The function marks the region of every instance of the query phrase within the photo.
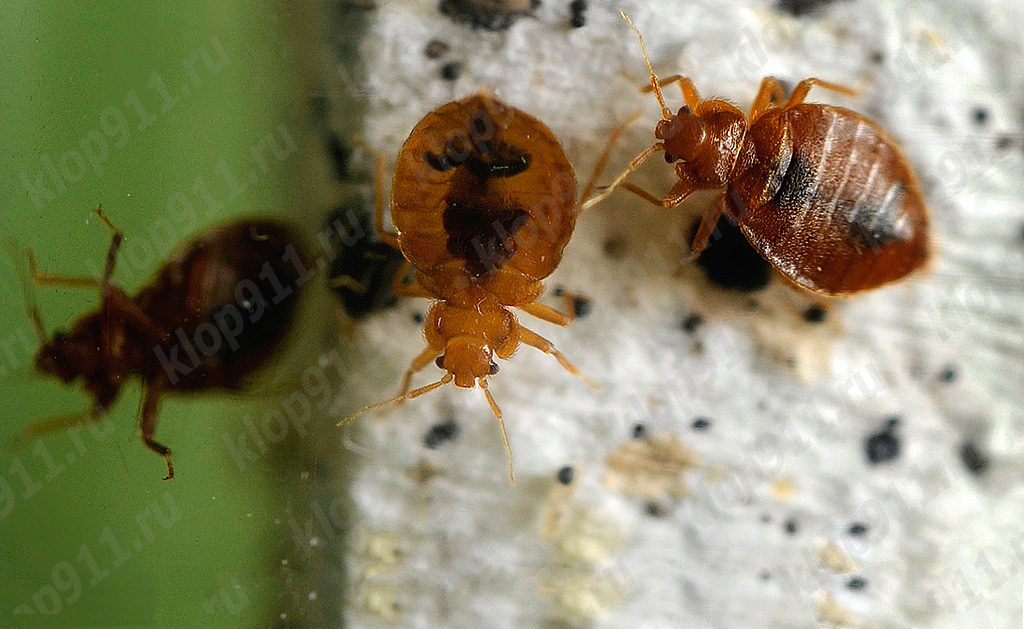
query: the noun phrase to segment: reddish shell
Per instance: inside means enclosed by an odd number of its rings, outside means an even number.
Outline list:
[[[741,219],[739,225],[751,244],[789,280],[812,291],[829,295],[843,295],[871,289],[902,278],[924,264],[929,256],[929,221],[919,184],[893,140],[875,123],[851,110],[817,104],[802,104],[791,107],[770,109],[756,119],[749,130],[746,143],[752,147],[775,145],[773,153],[755,150],[756,163],[732,182],[728,199],[733,213]],[[786,129],[788,142],[770,141],[780,135],[779,129]]]

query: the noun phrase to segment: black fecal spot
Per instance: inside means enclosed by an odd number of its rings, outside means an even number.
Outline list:
[[[980,475],[986,471],[990,463],[989,457],[972,441],[966,441],[960,445],[959,453],[961,461],[967,470],[973,474]]]
[[[349,161],[352,153],[352,149],[344,144],[336,133],[329,133],[326,138],[326,148],[332,167],[336,179],[343,181],[349,179]]]
[[[862,577],[857,576],[850,579],[847,583],[847,587],[852,590],[861,590],[867,586],[867,580]]]
[[[486,30],[497,31],[506,30],[517,20],[523,17],[532,16],[533,12],[540,6],[542,0],[440,0],[439,11],[456,22],[466,24],[473,28],[481,28]]]
[[[858,522],[854,522],[856,523],[851,524],[847,532],[852,536],[859,537],[865,535],[869,529],[868,525]]]
[[[413,312],[412,317],[413,321],[417,324],[422,324],[425,319],[424,314],[420,312]]]
[[[662,504],[656,501],[649,501],[645,503],[644,511],[648,516],[656,518],[662,518],[666,516],[668,512]]]
[[[972,113],[972,117],[975,124],[979,126],[984,126],[989,118],[989,112],[987,108],[979,106],[974,109]]]
[[[763,523],[767,524],[771,522],[772,518],[770,514],[765,513],[761,515],[760,521]]]
[[[392,306],[398,301],[391,289],[393,279],[403,265],[404,260],[400,252],[377,239],[374,230],[373,221],[361,197],[351,197],[329,215],[323,233],[333,256],[328,265],[328,284],[346,312],[350,317],[357,318]]]
[[[586,15],[585,15],[588,5],[587,0],[572,0],[570,7],[571,16],[570,23],[573,28],[580,28],[584,26],[586,22]]]
[[[1000,150],[1005,150],[1011,147],[1013,143],[1013,140],[1011,136],[1003,134],[997,138],[995,143],[995,147]]]
[[[645,438],[647,434],[646,427],[642,423],[638,423],[634,425],[632,432],[632,439],[640,439]]]
[[[739,227],[723,216],[719,221],[713,234],[706,247],[697,260],[697,264],[704,269],[709,280],[723,288],[748,292],[760,290],[769,283],[771,270],[770,263],[761,256],[748,242]],[[697,219],[692,226],[690,234],[691,241],[702,219]]]
[[[450,49],[447,43],[438,39],[432,39],[427,44],[424,50],[425,56],[430,59],[437,59],[446,54]]]
[[[424,440],[426,447],[430,449],[436,449],[446,442],[457,438],[460,430],[458,423],[454,420],[448,420],[448,421],[434,425],[428,432]]]
[[[465,261],[467,271],[476,278],[503,267],[516,252],[517,246],[514,236],[515,232],[530,215],[517,206],[507,207],[482,206],[474,204],[465,204],[450,198],[442,217],[444,229],[448,235],[447,249],[452,255]]]
[[[795,518],[788,518],[784,524],[784,528],[785,532],[789,535],[795,535],[798,530],[798,524]]]
[[[835,0],[779,0],[777,4],[778,9],[797,17],[802,17],[808,15],[819,13],[823,8]]]
[[[563,485],[570,485],[574,479],[574,468],[571,466],[564,466],[559,469],[556,475],[556,478],[559,483]]]
[[[937,376],[938,380],[945,383],[951,383],[956,381],[959,377],[959,373],[957,369],[954,365],[947,365],[942,369],[940,370]]]
[[[453,61],[443,65],[441,69],[441,78],[447,81],[454,81],[458,79],[461,74],[462,65],[458,61]]]
[[[873,464],[878,464],[893,460],[898,457],[900,450],[900,441],[895,432],[898,422],[890,418],[887,422],[885,427],[879,432],[869,437],[865,442],[866,454],[868,461]]]
[[[870,58],[871,62],[877,65],[881,65],[885,60],[885,56],[883,52],[879,51],[875,51],[871,53]]]
[[[692,428],[695,430],[702,431],[707,429],[711,426],[711,422],[710,418],[705,417],[701,416],[694,419],[692,423]]]
[[[628,242],[624,237],[618,236],[611,236],[603,243],[602,248],[605,255],[611,259],[615,260],[623,258],[628,248]]]
[[[767,581],[771,579],[771,574],[768,570],[764,570],[759,573],[759,577],[764,581]]]
[[[681,322],[679,327],[688,334],[693,334],[704,324],[704,320],[702,316],[696,313],[687,315]]]
[[[819,323],[824,322],[827,317],[827,311],[820,306],[815,305],[808,308],[803,314],[804,320],[810,323]]]
[[[575,296],[573,299],[573,311],[575,318],[583,318],[590,314],[592,310],[592,302],[587,298],[579,296]]]

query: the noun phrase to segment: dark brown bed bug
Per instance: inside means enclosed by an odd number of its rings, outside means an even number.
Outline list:
[[[38,309],[30,304],[30,316],[41,344],[36,360],[37,369],[69,383],[79,380],[94,402],[88,410],[34,423],[25,430],[26,437],[35,437],[103,416],[115,401],[124,382],[133,375],[143,379],[145,391],[139,421],[140,436],[147,447],[166,459],[168,480],[174,475],[170,449],[154,439],[159,403],[165,393],[244,389],[257,369],[267,363],[284,338],[296,309],[298,289],[313,275],[304,263],[297,235],[288,227],[274,221],[244,220],[215,227],[187,243],[163,265],[150,284],[131,297],[110,280],[123,236],[97,207],[96,213],[113,232],[102,277],[67,277],[38,272],[33,255],[29,253],[30,278],[37,284],[100,289],[100,308],[79,318],[67,332],[58,332],[47,341]]]
[[[894,141],[878,124],[849,109],[803,102],[812,85],[851,95],[855,91],[813,77],[800,82],[786,100],[781,82],[771,76],[764,79],[748,116],[727,101],[701,99],[690,79],[676,75],[660,81],[653,70],[640,37],[652,87],[664,114],[654,133],[659,142],[636,157],[627,170],[590,202],[596,202],[618,185],[665,209],[677,206],[696,190],[723,189],[724,194],[705,215],[693,241],[694,258],[705,248],[717,222],[723,214],[739,225],[747,240],[790,282],[822,296],[845,295],[867,290],[901,279],[926,264],[930,257],[929,218],[918,180]],[[624,181],[625,177],[656,151],[663,151],[667,162],[674,163],[678,181],[662,199]],[[679,82],[686,103],[674,116],[665,105],[660,87],[673,82]]]
[[[404,377],[399,397],[367,406],[340,422],[348,421],[365,410],[420,395],[448,383],[467,388],[481,386],[499,423],[511,464],[511,451],[499,408],[487,388],[487,378],[499,372],[495,359],[508,359],[522,343],[554,356],[568,372],[582,375],[549,341],[520,324],[510,308],[515,308],[548,322],[565,327],[573,317],[537,301],[543,290],[542,280],[554,271],[571,236],[582,201],[588,196],[622,127],[613,135],[578,203],[575,173],[556,138],[541,121],[482,92],[431,111],[416,125],[400,151],[392,186],[391,211],[395,232],[384,230],[384,155],[377,153],[376,227],[384,242],[401,250],[408,262],[393,290],[397,295],[436,299],[423,326],[427,347],[414,359]],[[433,362],[446,373],[438,382],[408,392],[412,375]],[[415,268],[412,280],[401,282]]]

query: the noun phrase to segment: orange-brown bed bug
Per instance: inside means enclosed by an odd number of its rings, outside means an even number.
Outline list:
[[[340,426],[365,410],[415,397],[449,383],[466,388],[480,386],[499,421],[512,475],[511,451],[500,410],[487,388],[487,378],[499,372],[495,359],[507,359],[523,343],[555,357],[568,372],[583,376],[549,341],[519,323],[510,308],[515,308],[555,325],[566,326],[573,317],[536,301],[543,291],[542,280],[554,271],[571,236],[582,201],[588,197],[622,127],[613,134],[578,202],[576,198],[577,184],[573,169],[553,133],[537,119],[482,92],[430,111],[415,127],[400,151],[392,186],[391,211],[395,232],[384,231],[384,155],[377,153],[377,230],[385,242],[401,250],[407,261],[406,269],[396,277],[395,294],[436,299],[423,326],[427,347],[410,364],[397,397],[368,406],[341,421]],[[411,376],[433,362],[446,373],[440,380],[409,392]],[[415,272],[409,283],[400,281],[414,268]]]
[[[690,79],[676,75],[660,81],[653,71],[641,36],[624,12],[623,16],[637,34],[663,116],[654,133],[659,142],[643,152],[592,203],[620,186],[665,209],[677,206],[695,190],[723,189],[723,197],[707,212],[693,240],[694,257],[705,248],[719,218],[724,214],[738,224],[749,242],[788,280],[814,293],[828,296],[853,294],[899,280],[924,265],[930,257],[929,218],[918,181],[893,139],[872,120],[844,108],[802,102],[813,85],[853,96],[851,89],[813,78],[800,82],[785,101],[783,85],[772,76],[764,79],[748,116],[724,100],[702,100]],[[656,151],[662,151],[680,181],[661,199],[623,179]],[[686,103],[674,116],[666,106],[660,88],[671,82],[679,82]]]
[[[140,436],[147,447],[165,458],[168,480],[175,475],[170,450],[154,438],[159,403],[164,393],[243,388],[260,366],[266,364],[283,339],[296,311],[297,291],[313,274],[306,266],[296,233],[276,221],[242,220],[216,227],[187,243],[161,267],[152,282],[132,297],[110,281],[123,236],[97,207],[96,213],[113,232],[102,277],[65,277],[37,271],[34,257],[29,252],[29,267],[32,281],[41,285],[100,288],[101,307],[77,320],[68,332],[58,332],[46,339],[38,309],[30,303],[30,316],[41,345],[35,367],[68,383],[80,379],[94,404],[85,411],[30,424],[24,435],[35,437],[104,415],[129,377],[138,374],[146,386],[139,421]]]

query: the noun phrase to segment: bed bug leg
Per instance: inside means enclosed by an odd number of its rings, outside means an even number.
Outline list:
[[[405,395],[409,389],[413,375],[421,370],[443,353],[442,352],[429,347],[416,357],[412,361],[403,378],[401,388],[399,394],[399,398]],[[399,404],[402,399],[398,400]]]
[[[593,204],[586,204],[594,190],[597,181],[606,166],[615,145],[626,128],[641,117],[642,111],[637,111],[614,129],[610,135],[605,147],[585,185],[584,189],[579,201],[581,211]]]
[[[762,113],[773,105],[781,104],[785,99],[785,90],[783,85],[779,80],[770,76],[763,79],[761,85],[753,103],[749,118],[753,120]]]
[[[112,239],[107,253],[103,277],[99,279],[85,276],[63,276],[40,271],[37,266],[34,255],[31,251],[27,252],[30,277],[35,284],[45,285],[71,287],[96,288],[98,285],[103,291],[112,273],[123,235],[110,221],[102,211],[101,206],[97,206],[95,213],[113,233]]]
[[[32,268],[34,264],[34,257],[29,250],[22,251],[13,238],[8,238],[5,243],[9,255],[16,264],[23,255],[29,260],[29,268],[26,275],[24,269],[19,266],[18,271],[22,285],[28,318],[40,347],[44,346],[48,341],[45,331],[41,313],[35,300],[32,288]]]
[[[510,485],[515,485],[513,456],[505,425],[501,411],[490,392],[486,380],[482,378],[477,381],[483,390],[493,413],[498,421],[503,441],[508,458]]]
[[[800,104],[804,101],[809,91],[810,87],[817,86],[853,97],[858,96],[859,92],[852,88],[814,78],[809,78],[800,82],[794,89],[784,107],[787,108]]]
[[[386,155],[364,143],[360,137],[353,137],[353,142],[374,156],[375,165],[374,172],[374,190],[375,224],[376,231],[382,242],[396,249],[400,250],[397,232],[384,230],[385,196],[387,161]]]
[[[398,403],[408,399],[413,399],[451,382],[455,377],[449,373],[437,381],[414,390],[406,394],[401,395],[364,406],[339,421],[336,426],[341,427],[350,422],[366,411],[381,407],[393,403]]]
[[[696,260],[707,246],[715,230],[719,220],[726,211],[725,197],[723,194],[704,214],[697,231],[691,244],[691,252],[682,264],[688,264]]]
[[[582,212],[600,202],[612,193],[615,189],[619,187],[627,176],[636,170],[653,154],[658,151],[664,151],[664,145],[659,142],[644,151],[635,157],[627,168],[621,173],[610,183],[600,189],[600,192],[585,202],[582,207]]]
[[[533,302],[519,306],[520,310],[540,319],[565,328],[574,319],[573,306],[573,302],[574,296],[568,293],[564,294],[567,304],[567,311],[564,313],[538,302]]]
[[[683,203],[688,196],[697,189],[690,181],[681,178],[670,190],[668,194],[663,198],[659,198],[640,187],[628,182],[623,182],[618,184],[624,189],[636,195],[652,204],[665,209],[671,209]]]
[[[142,405],[139,428],[141,438],[149,449],[164,457],[168,471],[163,480],[171,480],[174,476],[174,471],[171,450],[153,439],[159,406],[159,399],[162,387],[158,382],[149,382]]]
[[[679,83],[685,103],[690,109],[695,109],[701,101],[698,91],[690,78],[676,74],[659,80],[661,88],[673,83]],[[653,87],[645,86],[643,90],[645,92],[653,91]]]
[[[103,285],[107,284],[113,272],[119,248],[123,239],[123,233],[117,228],[112,223],[102,210],[102,205],[98,205],[94,212],[111,231],[112,235],[111,243],[108,249],[102,281]]]
[[[406,279],[410,271],[414,268],[411,263],[405,261],[392,280],[392,291],[395,296],[400,297],[425,298],[431,298],[435,296],[424,288],[415,277],[408,281]]]
[[[91,288],[96,288],[100,283],[96,278],[84,276],[63,276],[41,271],[38,269],[33,251],[27,251],[26,256],[28,261],[29,271],[29,276],[33,283],[41,285],[70,287]]]
[[[558,350],[554,347],[553,343],[530,330],[520,325],[520,342],[535,348],[556,358],[563,367],[572,374],[579,377],[589,386],[595,389],[600,389],[600,386],[595,383],[588,378]]]
[[[11,440],[10,447],[15,450],[21,447],[25,441],[38,438],[55,432],[59,432],[73,427],[80,424],[92,423],[98,420],[100,416],[93,408],[35,421],[26,426],[22,431]]]

